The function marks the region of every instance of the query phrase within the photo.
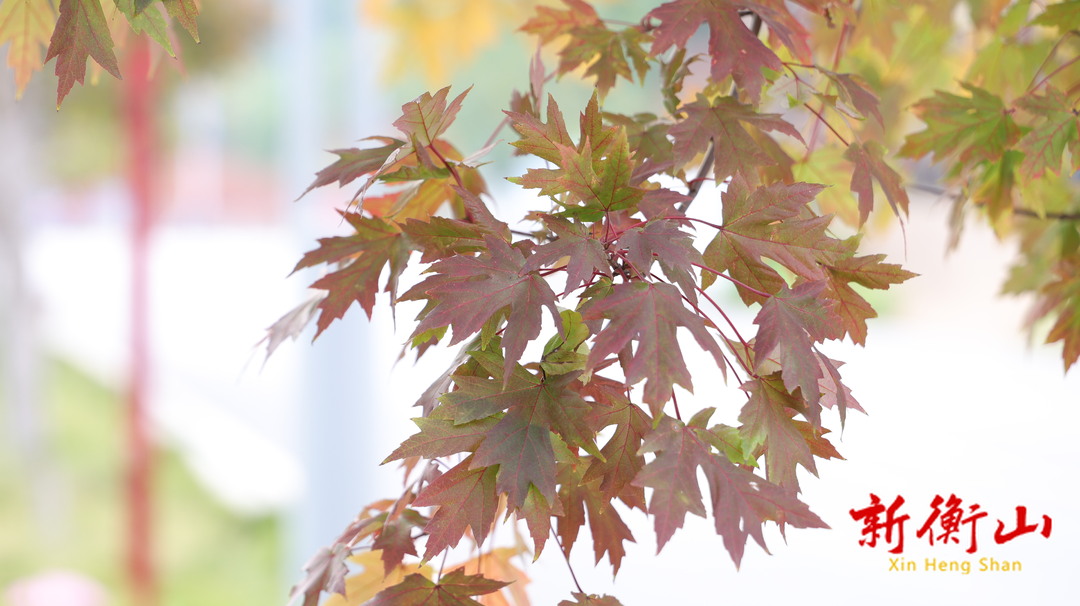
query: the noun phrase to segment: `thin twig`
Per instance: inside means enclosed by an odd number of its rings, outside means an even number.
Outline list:
[[[581,586],[571,565],[568,554],[564,548],[562,543],[557,533],[552,528],[551,532],[553,537],[558,545],[566,563],[572,579],[579,593],[585,593]]]

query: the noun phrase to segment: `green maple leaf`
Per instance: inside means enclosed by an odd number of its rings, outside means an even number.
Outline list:
[[[1020,167],[1021,172],[1030,178],[1039,179],[1047,169],[1056,174],[1060,174],[1064,150],[1068,147],[1073,160],[1072,172],[1080,168],[1080,111],[1072,107],[1065,95],[1050,85],[1044,95],[1033,93],[1017,100],[1019,106],[1038,118],[1033,129],[1020,140],[1016,147],[1026,155]]]
[[[634,340],[638,344],[623,366],[627,384],[633,384],[646,379],[643,400],[649,404],[655,416],[671,397],[673,385],[678,384],[692,392],[692,381],[676,337],[676,329],[681,326],[689,330],[701,347],[712,354],[718,365],[723,367],[725,363],[721,350],[708,332],[703,319],[685,307],[678,290],[671,284],[635,282],[614,285],[609,295],[593,300],[581,312],[587,323],[607,319],[607,323],[602,330],[591,329],[596,336],[588,361],[588,368],[593,369],[610,356],[621,352]]]
[[[471,528],[472,535],[480,545],[484,542],[494,522],[499,505],[499,498],[496,489],[497,467],[472,468],[473,460],[470,456],[434,480],[422,490],[413,503],[416,507],[439,506],[424,528],[427,538],[424,559],[429,560],[447,548],[456,546],[467,528]]]
[[[933,97],[921,100],[914,107],[915,114],[926,123],[926,129],[908,136],[899,154],[916,159],[934,152],[936,160],[940,161],[951,155],[956,154],[961,165],[983,160],[992,161],[1000,159],[1007,149],[1020,139],[1020,130],[1001,99],[985,90],[966,83],[961,83],[962,87],[970,93],[970,98],[939,91]]]
[[[409,574],[402,582],[381,591],[369,602],[367,606],[483,606],[480,602],[473,600],[470,596],[490,594],[510,584],[506,582],[489,579],[480,575],[467,575],[460,568],[442,576],[436,583],[419,574]]]
[[[316,337],[334,320],[342,317],[354,301],[359,303],[367,315],[371,317],[382,271],[389,264],[390,271],[384,291],[391,293],[392,301],[396,296],[398,279],[405,268],[412,246],[395,225],[378,218],[368,218],[356,213],[343,213],[344,217],[357,232],[353,235],[319,239],[320,247],[305,254],[293,271],[323,263],[339,263],[343,266],[314,282],[311,287],[328,291],[328,296],[317,304],[321,312],[317,322],[318,329]]]
[[[450,89],[448,85],[432,95],[426,92],[414,100],[402,105],[402,116],[392,123],[412,141],[416,147],[431,145],[452,123],[460,109],[464,99],[471,89],[470,87],[449,102],[446,101]]]
[[[1057,3],[1047,5],[1043,13],[1033,20],[1031,24],[1057,27],[1063,35],[1072,30],[1080,29],[1080,0],[1065,0]]]
[[[700,97],[695,101],[680,108],[687,117],[671,127],[669,133],[674,141],[674,157],[677,165],[688,165],[698,154],[705,153],[711,141],[715,147],[713,176],[718,183],[735,174],[741,174],[748,182],[756,182],[758,168],[779,165],[773,150],[765,148],[751,132],[779,131],[802,142],[802,137],[794,127],[777,114],[762,114],[755,111],[751,105],[743,104],[731,97],[720,97],[711,102]]]
[[[198,32],[196,19],[199,13],[199,6],[196,0],[162,0],[168,15],[180,23],[196,42],[200,41]]]
[[[777,183],[749,191],[743,178],[734,178],[723,198],[723,223],[720,230],[705,249],[704,262],[716,272],[729,272],[733,278],[759,292],[738,286],[740,296],[748,303],[765,301],[760,293],[777,293],[787,284],[777,271],[764,262],[766,258],[778,262],[798,276],[811,280],[823,279],[825,274],[821,264],[832,262],[847,251],[842,242],[827,235],[826,230],[831,219],[827,216],[805,218],[807,207],[823,186],[804,183],[785,184]],[[716,278],[706,272],[703,276],[703,286],[708,287]]]
[[[144,0],[114,0],[117,8],[125,17],[129,23],[134,33],[146,33],[165,50],[172,57],[176,57],[169,37],[168,24],[159,9],[146,10],[151,2]]]
[[[428,299],[430,303],[413,334],[414,337],[436,328],[450,326],[453,332],[452,345],[479,331],[496,315],[508,309],[507,324],[501,340],[506,352],[504,374],[509,379],[512,366],[521,356],[528,342],[540,334],[541,308],[547,306],[557,326],[561,326],[554,294],[545,280],[535,272],[524,271],[525,259],[520,250],[513,248],[500,238],[488,235],[484,240],[487,250],[477,257],[457,256],[438,261],[428,271],[434,274],[412,288],[402,296],[402,300]]]
[[[55,72],[58,78],[57,103],[58,108],[75,83],[84,83],[87,57],[92,58],[109,73],[119,79],[121,75],[113,50],[114,44],[99,0],[60,0],[59,17],[52,35],[45,59],[46,63],[56,57]]]
[[[574,144],[567,130],[564,118],[553,96],[548,94],[546,115],[547,119],[546,124],[530,114],[506,111],[507,116],[511,118],[513,128],[521,135],[522,139],[510,143],[523,153],[531,154],[553,163],[558,163],[561,159],[560,147],[570,147]]]

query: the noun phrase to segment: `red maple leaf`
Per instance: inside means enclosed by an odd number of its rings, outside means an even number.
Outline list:
[[[688,165],[697,155],[706,152],[711,141],[715,147],[713,176],[716,181],[720,182],[735,174],[740,174],[750,183],[758,182],[757,168],[779,165],[774,150],[765,148],[747,128],[760,132],[777,130],[802,142],[802,138],[798,131],[778,114],[764,114],[756,112],[751,105],[743,104],[731,97],[720,97],[710,102],[703,97],[680,108],[686,113],[686,118],[672,126],[669,133],[674,138],[674,154],[676,165]]]
[[[413,334],[417,336],[435,328],[450,326],[453,331],[452,345],[479,331],[495,316],[508,309],[507,323],[501,341],[505,349],[505,365],[503,375],[509,380],[513,364],[520,358],[528,342],[539,336],[541,325],[541,307],[548,308],[557,326],[561,325],[554,294],[545,280],[536,273],[524,271],[525,259],[521,251],[499,238],[490,235],[483,238],[488,250],[478,256],[457,256],[438,261],[427,271],[435,273],[403,294],[401,300],[429,299],[430,303]]]
[[[371,317],[381,273],[388,264],[390,269],[385,291],[391,293],[392,301],[396,294],[398,280],[406,265],[412,246],[395,225],[378,218],[367,218],[358,213],[343,213],[344,217],[357,232],[353,235],[319,239],[320,247],[305,254],[293,271],[323,263],[339,263],[343,266],[314,282],[311,287],[327,290],[329,295],[317,304],[320,312],[316,337],[334,320],[342,317],[354,301],[359,303],[367,315]]]
[[[652,10],[646,17],[660,19],[660,24],[654,29],[654,41],[651,51],[654,56],[673,46],[682,48],[701,25],[707,24],[710,31],[708,49],[711,60],[711,76],[713,81],[720,82],[730,75],[741,89],[746,91],[756,102],[766,81],[761,70],[767,68],[777,72],[784,70],[782,62],[743,22],[738,10],[748,2],[733,2],[726,0],[676,0],[664,4]]]
[[[603,330],[593,329],[593,333],[597,335],[588,359],[588,368],[594,369],[609,356],[623,351],[632,340],[638,342],[636,347],[625,363],[623,368],[628,385],[646,379],[643,400],[649,404],[655,416],[671,396],[672,385],[678,384],[692,392],[692,382],[676,337],[676,331],[679,325],[689,330],[701,347],[711,353],[719,366],[724,366],[723,353],[708,331],[703,318],[685,307],[678,290],[670,284],[636,282],[616,284],[608,295],[591,301],[583,311],[583,318],[596,324],[602,319],[609,320]]]
[[[423,530],[428,535],[424,558],[428,560],[449,547],[456,546],[467,528],[471,528],[472,534],[479,545],[483,543],[495,520],[499,502],[496,486],[497,467],[471,468],[473,460],[471,455],[426,486],[412,504],[418,507],[439,506]]]
[[[735,280],[752,288],[738,287],[740,295],[746,303],[765,302],[761,293],[777,293],[787,284],[777,271],[764,262],[765,257],[778,262],[797,275],[810,280],[820,280],[826,276],[820,264],[833,261],[848,250],[841,241],[827,235],[826,230],[831,218],[824,217],[805,218],[806,207],[823,186],[804,183],[785,184],[777,183],[749,191],[743,178],[733,178],[723,197],[723,223],[719,232],[705,249],[704,260],[712,270],[729,273]],[[716,279],[707,273],[703,275],[703,285],[707,287]]]
[[[838,338],[843,334],[831,310],[831,302],[820,297],[826,285],[822,280],[798,284],[793,290],[783,286],[780,291],[765,301],[754,321],[759,327],[754,346],[755,371],[760,372],[767,363],[774,361],[780,364],[784,387],[791,393],[800,387],[802,396],[809,406],[817,407],[819,398],[818,380],[822,378],[821,369],[812,345],[828,338]]]
[[[654,488],[648,511],[653,516],[659,551],[676,530],[682,526],[686,513],[693,513],[702,517],[706,514],[697,477],[698,468],[702,470],[709,484],[711,507],[716,529],[737,566],[741,561],[747,537],[753,537],[758,544],[765,547],[761,524],[769,520],[801,528],[828,527],[791,493],[733,464],[723,455],[713,451],[698,433],[708,431],[701,427],[684,425],[668,417],[663,417],[655,429],[647,436],[641,449],[642,453],[656,453],[655,457],[640,473],[634,484]]]
[[[562,259],[566,259],[567,280],[563,295],[567,294],[592,278],[595,273],[611,277],[612,273],[609,260],[601,241],[590,234],[581,223],[574,223],[562,218],[545,214],[538,217],[556,236],[555,240],[539,245],[525,263],[524,271],[533,271],[555,264]]]
[[[908,211],[909,201],[907,193],[901,183],[901,176],[886,163],[883,156],[884,151],[881,145],[871,141],[864,144],[856,142],[850,144],[843,157],[855,164],[850,184],[850,190],[858,196],[860,224],[865,223],[874,204],[874,192],[872,179],[877,181],[894,213],[899,217],[902,211],[906,215]]]
[[[116,78],[122,78],[113,50],[113,41],[99,0],[59,0],[59,16],[45,58],[45,64],[56,57],[55,73],[59,79],[57,93],[57,108],[75,83],[83,83],[85,78],[86,61],[89,56]]]

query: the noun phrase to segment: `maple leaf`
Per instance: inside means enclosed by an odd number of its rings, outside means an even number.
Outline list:
[[[423,528],[429,520],[412,509],[405,509],[402,514],[384,523],[372,544],[372,549],[380,551],[384,567],[384,573],[388,575],[402,564],[405,555],[416,556],[415,539],[412,535],[413,528]]]
[[[654,41],[651,51],[653,55],[658,55],[673,46],[684,47],[689,39],[701,25],[707,24],[710,31],[708,49],[711,60],[711,77],[714,82],[720,82],[730,75],[741,89],[747,92],[756,103],[766,80],[761,71],[764,67],[778,72],[783,70],[783,64],[773,51],[760,41],[757,35],[749,30],[739,15],[738,10],[741,6],[752,3],[723,0],[676,0],[664,4],[652,10],[646,17],[660,20],[654,31]]]
[[[345,562],[351,551],[348,545],[341,543],[336,543],[331,547],[322,547],[304,566],[305,578],[291,589],[290,593],[291,601],[303,595],[303,606],[314,606],[318,604],[321,591],[325,588],[331,592],[344,595],[346,591],[346,577],[348,573],[348,568]]]
[[[511,118],[513,128],[521,135],[522,139],[510,143],[522,153],[531,154],[553,163],[559,163],[562,157],[560,147],[570,147],[574,145],[566,127],[563,115],[553,96],[548,95],[546,114],[547,118],[546,124],[530,114],[505,111],[506,115]]]
[[[827,70],[821,70],[836,86],[842,100],[856,110],[865,118],[872,117],[876,119],[879,124],[884,126],[884,121],[879,109],[880,100],[872,91],[864,79],[856,74],[838,73]]]
[[[480,602],[473,600],[470,596],[484,595],[497,591],[509,583],[494,580],[478,575],[467,575],[460,568],[444,575],[435,583],[419,574],[410,574],[400,583],[379,592],[367,605],[372,606],[483,606]]]
[[[16,100],[21,98],[34,71],[41,69],[43,62],[43,50],[48,46],[50,37],[56,24],[56,15],[49,0],[6,0],[0,7],[0,45],[10,42],[6,63],[14,70],[16,87]]]
[[[1045,6],[1044,12],[1032,21],[1032,25],[1041,25],[1053,27],[1057,27],[1063,35],[1072,30],[1080,29],[1080,0],[1065,0]]]
[[[402,116],[392,123],[411,140],[416,147],[431,145],[452,123],[460,109],[465,97],[471,89],[470,87],[449,102],[445,101],[451,88],[447,86],[432,94],[426,92],[412,101],[402,105]]]
[[[633,69],[641,80],[648,70],[647,55],[641,45],[649,40],[649,36],[637,28],[629,27],[617,32],[607,28],[591,5],[581,0],[563,0],[569,9],[558,9],[542,6],[537,7],[537,14],[523,25],[519,30],[539,36],[541,45],[545,45],[563,36],[567,36],[565,46],[559,51],[560,61],[558,72],[561,76],[586,64],[585,75],[597,77],[596,87],[601,98],[614,86],[617,76],[633,81]]]
[[[196,42],[200,42],[197,26],[196,18],[199,13],[199,6],[196,0],[162,0],[168,15],[180,23]]]
[[[743,104],[731,97],[720,97],[711,102],[699,97],[695,102],[682,106],[682,111],[686,113],[686,118],[672,126],[669,133],[674,140],[674,155],[676,164],[685,165],[691,162],[695,156],[706,151],[711,141],[715,148],[713,172],[714,180],[720,182],[735,174],[741,175],[750,182],[757,182],[756,170],[760,167],[775,166],[779,164],[774,154],[764,147],[748,128],[759,133],[766,131],[777,131],[788,135],[802,142],[802,138],[798,131],[778,114],[762,114],[755,111],[751,105]]]
[[[558,517],[558,532],[565,555],[569,556],[576,541],[580,528],[586,524],[585,516],[587,512],[596,564],[606,555],[613,567],[613,574],[617,574],[625,553],[624,541],[635,542],[634,537],[608,498],[600,496],[597,481],[584,481],[582,477],[583,465],[564,465],[558,478],[560,486],[559,493],[563,514]]]
[[[601,450],[602,458],[593,458],[583,478],[586,482],[601,478],[599,488],[604,498],[609,501],[629,488],[634,489],[631,483],[645,463],[644,457],[638,452],[644,437],[651,428],[651,421],[644,411],[627,400],[614,407],[596,407],[589,421],[600,428],[615,425],[615,429]],[[637,500],[644,502],[643,493]]]
[[[524,272],[525,259],[521,252],[500,239],[489,235],[484,238],[487,250],[477,257],[459,256],[438,261],[427,271],[435,273],[402,295],[401,300],[429,299],[434,305],[423,316],[413,334],[418,335],[434,328],[450,326],[453,331],[452,345],[477,332],[494,316],[508,308],[507,326],[503,334],[502,342],[506,352],[504,374],[508,379],[513,364],[521,357],[527,343],[539,336],[541,325],[541,307],[548,308],[557,326],[561,326],[553,292],[545,280],[534,272]]]
[[[771,380],[763,378],[756,378],[740,386],[751,396],[739,415],[748,450],[754,450],[760,446],[764,450],[768,480],[780,486],[798,492],[799,488],[796,473],[796,464],[801,465],[813,474],[817,475],[816,465],[810,448],[791,417],[800,410],[806,410],[797,399],[785,392],[782,386]]]
[[[322,602],[322,606],[354,606],[358,604],[365,604],[379,592],[389,587],[399,584],[409,573],[416,573],[431,579],[435,572],[427,565],[398,566],[386,574],[383,566],[379,565],[382,555],[379,550],[369,550],[350,557],[349,562],[362,568],[362,571],[345,578],[345,595],[333,593]]]
[[[480,553],[475,557],[455,566],[450,570],[460,569],[466,574],[483,574],[488,578],[510,583],[498,592],[485,595],[480,601],[486,606],[510,606],[511,601],[506,599],[503,592],[508,592],[514,606],[529,606],[530,602],[525,587],[530,583],[530,579],[519,567],[514,565],[512,560],[520,557],[527,551],[523,548],[503,547]]]
[[[376,140],[385,144],[381,147],[366,149],[355,148],[331,150],[330,152],[340,157],[334,163],[321,170],[316,174],[316,178],[300,197],[302,197],[312,190],[336,182],[340,188],[362,176],[373,173],[382,168],[393,152],[402,147],[406,143],[402,141],[386,137],[371,137],[366,140]]]
[[[801,183],[788,184],[776,183],[749,191],[745,179],[735,177],[723,196],[723,225],[704,251],[703,258],[708,267],[717,272],[729,272],[733,278],[750,289],[737,284],[739,294],[746,303],[764,302],[763,293],[777,293],[787,284],[776,270],[764,262],[765,258],[775,260],[797,275],[810,280],[820,280],[826,276],[820,264],[831,262],[847,251],[842,242],[825,234],[830,217],[804,218],[807,206],[822,189],[820,185]],[[707,272],[703,276],[703,286],[708,287],[716,278]]]
[[[452,419],[419,417],[412,420],[419,427],[420,432],[409,437],[384,460],[383,464],[395,460],[413,456],[419,456],[431,459],[463,452],[473,452],[499,419],[490,417],[456,425]]]
[[[559,9],[542,5],[536,7],[536,15],[528,20],[519,30],[536,35],[540,38],[540,43],[546,45],[561,36],[569,34],[577,29],[600,24],[599,16],[593,7],[588,3],[582,0],[562,0],[568,9]]]
[[[818,382],[822,375],[818,361],[812,347],[814,342],[820,342],[828,338],[840,338],[839,327],[833,317],[830,301],[822,301],[821,295],[826,284],[822,281],[800,283],[792,290],[784,286],[781,291],[770,297],[764,302],[754,321],[759,327],[754,348],[755,370],[760,371],[770,356],[781,365],[781,374],[785,388],[792,394],[796,388],[801,388],[802,396],[811,407],[816,407],[819,399]]]
[[[575,601],[565,600],[561,601],[558,606],[623,606],[615,597],[607,595],[599,595],[574,592],[571,594]]]
[[[526,261],[523,271],[535,271],[544,267],[553,266],[562,259],[566,258],[567,280],[563,295],[567,294],[592,278],[596,272],[611,278],[612,274],[609,259],[601,242],[586,230],[584,225],[551,215],[542,214],[538,217],[557,237],[552,241],[539,245]]]
[[[553,431],[570,447],[581,447],[594,454],[599,455],[585,418],[591,408],[572,387],[579,373],[539,377],[515,364],[512,375],[505,379],[496,378],[486,379],[474,376],[455,376],[458,389],[444,396],[442,405],[432,413],[437,418],[453,418],[458,424],[485,417],[506,409],[507,413],[489,430],[475,452],[474,466],[499,465],[498,490],[507,494],[510,504],[520,508],[526,500],[529,484],[535,486],[550,504],[555,500],[555,457],[551,437]],[[490,366],[501,365],[497,357],[483,352],[474,352],[482,363]]]
[[[854,163],[855,167],[851,177],[850,190],[858,196],[860,219],[860,225],[864,223],[873,207],[874,195],[872,180],[876,180],[882,189],[894,213],[899,217],[902,211],[907,215],[909,202],[908,196],[901,183],[900,175],[885,163],[882,145],[872,142],[864,143],[852,142],[845,153],[844,158]]]
[[[385,289],[394,300],[399,276],[404,271],[411,249],[411,245],[396,226],[378,218],[368,218],[356,213],[343,213],[344,217],[356,231],[354,235],[319,239],[320,247],[305,254],[293,271],[323,263],[347,263],[340,269],[324,276],[312,284],[312,287],[328,291],[328,296],[319,303],[320,314],[318,320],[316,338],[326,329],[333,320],[341,318],[354,301],[358,302],[370,319],[372,312],[380,276],[384,267],[389,265],[390,270]]]
[[[1001,99],[985,90],[966,83],[961,83],[962,88],[970,92],[971,97],[964,97],[936,90],[935,96],[919,101],[914,107],[915,114],[926,123],[926,129],[908,136],[899,154],[916,159],[933,152],[937,161],[944,160],[947,155],[957,154],[960,163],[967,164],[973,161],[993,161],[1001,158],[1005,151],[1020,139],[1020,130]]]
[[[654,458],[640,473],[634,484],[654,488],[648,511],[653,516],[659,551],[683,523],[686,512],[705,517],[705,510],[696,471],[702,469],[709,484],[711,505],[715,528],[736,565],[740,565],[747,537],[753,537],[759,545],[766,548],[761,525],[767,520],[790,524],[798,528],[827,527],[808,507],[782,488],[734,465],[723,455],[712,451],[699,435],[708,432],[704,428],[684,425],[668,417],[663,417],[646,438],[641,449],[642,453],[656,453]]]
[[[134,33],[145,33],[161,46],[171,57],[175,57],[166,20],[159,8],[148,9],[149,2],[141,2],[137,0],[115,0],[115,6],[125,17]],[[144,5],[140,8],[140,3]]]
[[[843,384],[838,369],[843,363],[829,358],[819,353],[818,358],[822,368],[822,378],[819,384],[821,395],[820,404],[826,408],[836,407],[839,413],[842,428],[846,421],[846,412],[848,408],[866,413],[861,406],[852,396],[850,388]]]
[[[878,315],[866,299],[850,286],[851,282],[867,288],[886,290],[892,285],[901,283],[917,275],[897,265],[882,262],[886,255],[874,255],[841,257],[825,265],[827,276],[827,293],[829,298],[836,301],[834,312],[841,321],[844,334],[849,335],[854,343],[864,346],[867,334],[866,320]]]
[[[655,257],[666,277],[680,286],[687,298],[693,303],[697,302],[696,291],[697,282],[691,268],[696,264],[703,263],[702,254],[693,247],[693,238],[687,233],[680,230],[678,221],[661,219],[647,222],[643,227],[632,228],[623,232],[618,239],[618,244],[626,249],[625,258],[637,271],[642,278],[647,278],[650,274],[652,264]]]
[[[671,284],[636,282],[616,284],[607,296],[592,301],[581,312],[587,323],[609,319],[603,330],[591,329],[597,335],[588,360],[588,368],[593,369],[610,355],[620,352],[633,340],[637,340],[637,347],[624,366],[627,384],[633,384],[646,378],[643,400],[649,404],[655,416],[671,396],[672,385],[678,384],[692,392],[692,382],[676,338],[676,328],[681,326],[689,330],[701,347],[711,353],[719,366],[724,366],[723,354],[709,333],[702,318],[685,307],[678,290]]]
[[[59,0],[59,17],[52,35],[45,59],[46,63],[56,57],[55,73],[58,78],[57,104],[58,108],[75,83],[84,83],[87,57],[90,57],[116,78],[121,78],[116,58],[113,52],[113,41],[99,0]]]
[[[1080,273],[1080,258],[1075,253],[1060,260],[1054,270],[1053,279],[1040,289],[1041,298],[1033,316],[1037,317],[1057,312],[1057,317],[1046,338],[1046,343],[1062,342],[1064,348],[1062,355],[1066,372],[1080,359],[1080,281],[1077,277]]]
[[[431,216],[427,220],[408,218],[399,226],[410,240],[422,250],[421,263],[430,263],[436,260],[456,255],[473,254],[484,249],[484,236],[490,233],[483,226],[458,220],[435,216]]]
[[[469,456],[426,486],[417,496],[413,503],[416,507],[439,506],[423,530],[428,536],[423,559],[429,560],[447,548],[456,546],[467,528],[471,528],[472,534],[478,545],[483,543],[494,523],[499,502],[496,486],[496,476],[498,471],[497,467],[471,468],[473,457]]]
[[[1018,143],[1018,149],[1026,155],[1020,168],[1021,172],[1033,179],[1040,178],[1047,169],[1056,174],[1060,174],[1064,149],[1068,147],[1073,160],[1072,172],[1080,168],[1080,111],[1072,107],[1065,95],[1054,87],[1048,85],[1045,96],[1034,93],[1020,98],[1017,103],[1020,107],[1041,119]]]

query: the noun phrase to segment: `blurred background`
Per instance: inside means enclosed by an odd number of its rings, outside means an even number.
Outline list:
[[[401,103],[451,83],[455,92],[474,86],[449,137],[466,153],[479,149],[498,123],[514,88],[525,90],[533,40],[513,31],[530,13],[531,1],[506,0],[448,3],[429,0],[309,1],[237,0],[202,4],[199,45],[178,33],[179,59],[154,58],[150,221],[140,236],[131,187],[127,84],[103,75],[96,84],[75,88],[59,111],[54,110],[55,80],[47,66],[16,103],[12,74],[0,76],[0,428],[0,604],[133,604],[132,575],[149,573],[159,605],[284,604],[307,558],[336,537],[365,503],[395,493],[396,471],[376,464],[413,430],[411,405],[449,359],[430,354],[419,364],[397,359],[412,315],[399,309],[397,331],[387,309],[377,309],[372,324],[355,308],[315,342],[286,342],[269,359],[259,344],[268,326],[304,300],[317,273],[289,272],[315,239],[343,232],[337,213],[352,193],[324,188],[294,201],[333,156],[322,150],[351,147],[368,135],[390,134]],[[1013,252],[982,225],[969,225],[959,248],[948,255],[948,202],[916,197],[905,233],[886,225],[864,240],[865,253],[881,252],[922,276],[873,300],[883,317],[873,322],[865,349],[837,343],[824,352],[846,362],[844,377],[870,415],[852,415],[836,444],[848,461],[828,461],[804,484],[805,499],[834,529],[769,535],[772,558],[752,547],[737,573],[706,521],[695,520],[658,556],[646,522],[632,526],[637,541],[614,585],[607,564],[594,567],[588,544],[578,546],[571,559],[587,592],[616,594],[626,605],[695,602],[722,589],[724,600],[797,597],[811,604],[907,603],[917,596],[964,603],[1066,603],[1069,576],[1080,557],[1075,462],[1080,456],[1077,372],[1063,374],[1059,348],[1029,344],[1020,325],[1029,302],[997,295]],[[1053,536],[982,548],[986,554],[1025,561],[1022,574],[981,576],[889,574],[886,554],[858,546],[860,527],[846,512],[866,506],[871,491],[889,503],[898,493],[924,509],[934,494],[956,494],[1007,521],[1017,504],[1054,517]],[[132,528],[130,405],[141,394],[152,455],[148,527]],[[572,584],[554,546],[526,569],[534,605],[567,599]],[[500,177],[525,171],[504,144],[491,153],[488,177],[501,218],[531,203]],[[584,105],[592,89],[568,76],[553,89],[568,116]],[[623,84],[613,99],[629,108],[657,102],[650,88]],[[653,2],[635,1],[604,7],[604,14],[636,21]],[[129,553],[134,540],[150,549],[150,569],[139,572]],[[701,404],[728,387],[695,379]],[[146,261],[146,301],[132,270],[135,258]],[[146,335],[131,332],[143,305]],[[145,364],[137,363],[139,342],[146,343]],[[924,548],[911,558],[939,555]]]

